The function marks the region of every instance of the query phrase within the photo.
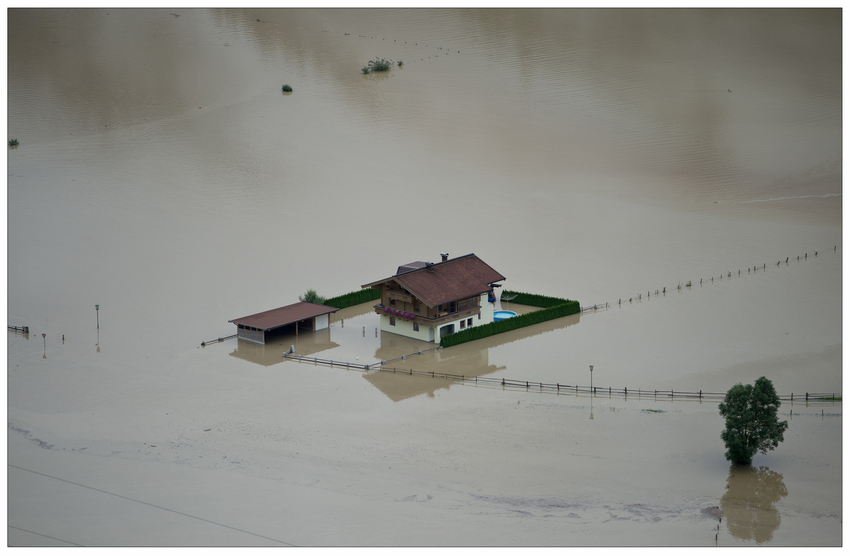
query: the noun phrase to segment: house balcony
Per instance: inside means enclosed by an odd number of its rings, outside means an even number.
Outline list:
[[[396,314],[385,312],[386,306],[379,304],[374,306],[376,313],[380,315],[384,315],[393,316],[418,323],[425,326],[434,326],[438,327],[450,322],[476,315],[482,310],[479,306],[471,306],[460,309],[454,312],[443,312],[438,315],[431,317],[410,313],[403,313],[414,317],[412,318],[405,317],[401,314]]]

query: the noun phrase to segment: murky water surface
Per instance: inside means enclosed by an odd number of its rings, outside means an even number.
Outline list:
[[[378,319],[367,304],[339,311],[326,331],[279,337],[265,347],[232,339],[202,348],[199,343],[234,333],[229,319],[295,302],[309,287],[331,297],[392,274],[401,263],[474,253],[507,277],[506,288],[566,297],[608,308],[399,361],[398,368],[564,384],[595,384],[603,387],[719,391],[767,375],[780,393],[841,392],[842,199],[841,178],[841,12],[837,10],[15,10],[8,11],[8,136],[21,142],[8,153],[8,324],[30,326],[29,335],[7,334],[9,544],[156,545],[838,545],[841,541],[841,403],[783,404],[790,426],[780,447],[741,469],[725,462],[716,403],[526,392],[418,376],[348,370],[282,360],[283,351],[363,364],[392,359],[434,346],[377,331]],[[405,62],[384,76],[363,76],[359,69],[376,56]]]

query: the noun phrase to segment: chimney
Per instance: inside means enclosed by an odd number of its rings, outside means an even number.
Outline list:
[[[440,254],[442,258],[442,262],[444,262],[448,260],[449,253],[445,252],[441,252]]]

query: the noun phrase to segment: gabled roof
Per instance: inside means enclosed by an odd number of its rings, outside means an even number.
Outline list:
[[[276,328],[299,321],[334,312],[338,310],[337,308],[306,302],[301,302],[228,321],[235,324],[239,324],[264,330],[268,330]]]
[[[378,286],[386,281],[394,280],[405,289],[431,307],[475,296],[490,290],[493,283],[507,279],[472,253],[464,256],[433,264],[429,264],[424,268],[402,272],[391,277],[364,285],[363,288]]]

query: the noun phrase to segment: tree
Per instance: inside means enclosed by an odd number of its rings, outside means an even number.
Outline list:
[[[779,421],[777,415],[780,402],[771,381],[762,376],[752,385],[737,384],[728,391],[723,402],[719,404],[719,412],[725,419],[726,429],[720,434],[727,448],[725,458],[737,464],[749,464],[757,452],[764,454],[776,448],[784,439],[783,434],[788,426],[787,421]]]
[[[324,304],[325,298],[317,294],[317,293],[314,289],[310,288],[305,294],[299,296],[299,301],[312,303],[319,304]]]

